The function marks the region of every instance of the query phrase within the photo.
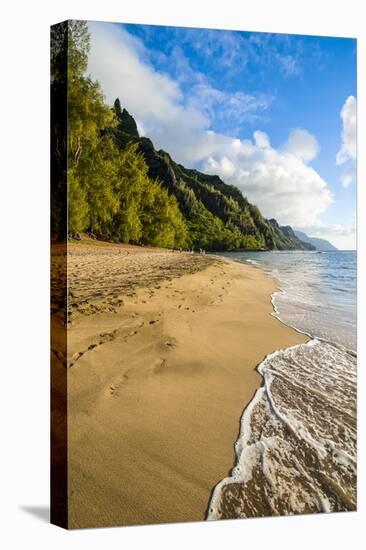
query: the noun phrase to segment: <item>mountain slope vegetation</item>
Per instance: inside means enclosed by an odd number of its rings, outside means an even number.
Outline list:
[[[113,132],[116,144],[122,149],[132,142],[138,145],[138,150],[142,153],[148,168],[148,173],[151,178],[159,180],[168,191],[176,197],[180,209],[186,220],[193,246],[219,250],[252,249],[268,249],[289,250],[293,249],[314,250],[311,244],[302,242],[295,234],[290,226],[280,227],[275,220],[265,220],[258,208],[250,203],[236,186],[225,184],[219,176],[206,174],[194,169],[189,169],[174,161],[167,152],[155,149],[151,139],[139,136],[137,126],[133,118],[126,110],[121,108],[120,101],[116,99],[114,109],[117,120],[117,125]]]
[[[197,170],[189,169],[174,161],[166,151],[156,150],[150,138],[140,136],[134,119],[116,98],[113,108],[106,105],[101,87],[86,74],[90,40],[87,23],[79,21],[72,21],[60,26],[51,51],[51,98],[56,92],[65,76],[61,68],[65,66],[65,48],[67,52],[67,86],[68,128],[67,137],[68,235],[87,232],[112,241],[184,249],[188,248],[212,250],[262,250],[315,249],[311,244],[301,241],[289,227],[280,227],[275,220],[266,220],[257,207],[249,202],[235,186],[226,184],[218,176],[204,174]],[[57,120],[53,128],[54,142],[57,150],[58,138],[63,133],[57,129]],[[52,227],[59,228],[60,222],[53,218]],[[59,215],[57,209],[53,209],[53,216]]]
[[[301,240],[304,242],[307,242],[311,244],[319,251],[337,251],[338,249],[331,243],[328,240],[316,237],[310,237],[306,234],[303,232],[299,231],[295,231],[296,236]]]

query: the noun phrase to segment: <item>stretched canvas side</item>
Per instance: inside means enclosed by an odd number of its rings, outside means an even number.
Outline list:
[[[67,441],[67,305],[67,42],[68,22],[63,22],[51,27],[51,259],[51,400],[51,523],[67,528],[68,522]]]

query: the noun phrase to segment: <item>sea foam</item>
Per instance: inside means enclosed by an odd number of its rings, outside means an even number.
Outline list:
[[[250,253],[230,253],[231,259],[257,264],[278,281],[280,289],[272,294],[273,315],[280,321],[311,338],[309,342],[274,352],[257,367],[263,378],[263,384],[245,410],[241,419],[239,436],[236,443],[236,463],[230,474],[215,487],[209,504],[207,518],[212,519],[352,510],[356,508],[356,355],[356,347],[356,257],[354,253],[344,252],[318,254],[302,252],[267,252],[255,254],[255,261]]]
[[[213,519],[352,510],[356,509],[356,359],[355,354],[338,345],[318,339],[314,339],[306,343],[278,351],[266,357],[257,369],[263,377],[263,384],[242,415],[239,438],[236,443],[236,463],[229,477],[225,478],[215,487],[209,506],[207,519]]]

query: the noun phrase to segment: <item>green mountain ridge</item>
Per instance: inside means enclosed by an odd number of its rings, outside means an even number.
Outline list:
[[[338,249],[331,243],[327,240],[322,238],[316,237],[310,237],[306,234],[303,232],[296,230],[295,231],[296,236],[304,242],[308,242],[314,246],[318,251],[337,251]]]
[[[165,150],[156,150],[150,138],[139,136],[136,122],[126,109],[121,108],[120,102],[117,98],[113,107],[118,123],[111,131],[117,147],[121,150],[125,149],[130,142],[136,143],[148,168],[148,175],[151,179],[159,181],[169,194],[174,195],[188,227],[192,246],[209,250],[238,250],[242,249],[261,250],[315,250],[314,246],[299,239],[290,226],[280,226],[275,219],[265,219],[257,207],[248,201],[237,187],[225,183],[219,176],[205,174],[195,169],[189,169],[174,161]]]
[[[88,59],[90,48],[90,34],[86,21],[67,21],[53,28],[51,55],[51,100],[53,116],[51,129],[52,149],[51,229],[53,240],[63,240],[85,233],[109,241],[184,250],[202,248],[209,251],[232,250],[262,250],[313,249],[312,245],[299,240],[290,227],[280,227],[275,220],[266,220],[257,207],[250,203],[234,185],[227,185],[218,175],[208,175],[175,162],[168,152],[156,149],[150,139],[140,136],[135,119],[122,107],[118,98],[112,108],[106,102],[100,83],[87,75]]]

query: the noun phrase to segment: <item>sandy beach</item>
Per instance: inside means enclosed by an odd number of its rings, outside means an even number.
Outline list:
[[[202,255],[103,243],[90,241],[70,244],[68,248],[69,287],[68,368],[68,509],[69,527],[74,528],[204,520],[213,487],[229,473],[235,462],[234,444],[238,435],[240,416],[262,381],[255,368],[264,357],[275,350],[306,341],[304,336],[287,327],[273,317],[270,296],[276,287],[274,281],[256,268]]]

